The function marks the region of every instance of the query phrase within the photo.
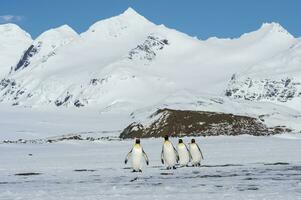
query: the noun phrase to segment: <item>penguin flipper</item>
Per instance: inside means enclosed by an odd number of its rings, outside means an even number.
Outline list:
[[[185,145],[185,146],[188,152],[189,156],[189,161],[193,160],[192,159],[192,157],[191,153],[186,144]]]
[[[176,155],[176,161],[178,164],[179,160],[179,155],[177,151],[173,145],[173,148]]]
[[[202,159],[204,160],[203,154],[199,146],[196,144],[198,149],[199,149],[201,156]]]
[[[131,150],[127,155],[124,162],[125,162],[126,165],[128,161],[128,160],[131,155],[133,149],[131,149]]]
[[[162,146],[161,157],[161,163],[164,164],[164,157],[163,148]]]
[[[149,160],[147,155],[143,149],[142,148],[143,155],[145,159],[147,165],[149,165]]]

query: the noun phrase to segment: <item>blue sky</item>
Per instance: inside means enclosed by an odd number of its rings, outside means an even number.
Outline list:
[[[301,27],[300,23],[301,15],[301,1],[297,0],[147,0],[46,0],[0,0],[0,24],[11,22],[17,24],[31,34],[34,38],[47,29],[67,24],[80,33],[84,31],[95,22],[99,20],[120,14],[129,7],[131,7],[154,23],[159,24],[164,24],[168,27],[174,28],[190,35],[205,39],[212,36],[223,37],[237,37],[243,33],[252,31],[258,29],[263,22],[278,22],[296,37],[301,36]]]

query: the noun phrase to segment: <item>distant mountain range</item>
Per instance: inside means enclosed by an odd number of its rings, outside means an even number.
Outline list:
[[[280,25],[276,23],[265,23],[256,31],[244,34],[240,38],[228,39],[210,38],[206,40],[200,40],[161,25],[156,25],[146,19],[135,11],[130,8],[118,16],[96,22],[86,32],[79,34],[67,25],[52,29],[46,31],[34,40],[17,25],[9,24],[0,25],[0,102],[15,106],[38,107],[47,106],[68,107],[94,107],[104,112],[108,112],[122,109],[132,113],[133,119],[143,121],[157,109],[163,108],[196,110],[231,113],[260,118],[269,126],[283,125],[297,131],[301,130],[301,53],[301,39],[294,37]]]

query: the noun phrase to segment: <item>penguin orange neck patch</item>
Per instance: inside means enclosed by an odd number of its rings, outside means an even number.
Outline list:
[[[165,140],[164,143],[165,144],[169,144],[171,142],[169,140]]]

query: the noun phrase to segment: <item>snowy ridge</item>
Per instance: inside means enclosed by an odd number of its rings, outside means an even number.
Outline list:
[[[134,10],[132,8],[128,8],[125,12],[117,16],[107,19],[98,21],[91,26],[89,28],[87,31],[81,34],[82,37],[88,37],[92,35],[90,34],[106,37],[118,37],[124,34],[128,34],[128,29],[132,29],[136,26],[145,26],[145,28],[149,26],[154,24],[149,21]]]
[[[0,78],[3,78],[9,71],[13,66],[15,66],[19,59],[23,53],[29,46],[32,41],[31,36],[23,30],[18,26],[14,24],[2,24],[4,25],[0,25]]]
[[[56,54],[55,50],[67,44],[77,37],[78,37],[77,33],[71,28],[67,25],[63,25],[63,26],[53,29],[51,29],[43,33],[36,39],[33,42],[27,50],[26,50],[21,58],[13,70],[15,71],[26,68],[31,64],[30,68],[32,68],[37,65],[41,65],[41,64],[46,62],[48,58],[55,55]]]
[[[103,108],[110,106],[116,102],[132,104],[139,108],[155,104],[176,91],[189,89],[194,90],[196,94],[210,91],[214,94],[220,94],[232,73],[241,72],[246,67],[263,59],[263,55],[270,57],[290,47],[296,40],[277,23],[265,24],[257,31],[243,35],[239,39],[229,40],[214,40],[200,41],[171,29],[153,24],[130,8],[118,16],[96,22],[85,32],[78,37],[71,28],[64,26],[46,32],[36,39],[26,52],[16,67],[15,71],[3,81],[0,102],[10,102],[15,105],[38,106],[48,104],[59,106],[74,106],[79,107],[91,105],[98,105]],[[152,97],[145,102],[146,95]],[[219,61],[213,58],[219,56]],[[8,82],[14,83],[10,87]],[[249,52],[256,52],[254,55]]]

